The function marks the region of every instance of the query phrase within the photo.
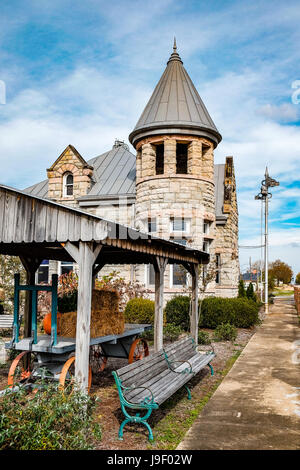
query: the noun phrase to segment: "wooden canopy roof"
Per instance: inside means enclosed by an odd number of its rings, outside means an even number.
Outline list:
[[[99,257],[101,264],[145,264],[152,263],[153,257],[158,256],[168,258],[168,262],[181,264],[190,263],[196,264],[201,263],[206,265],[209,261],[209,254],[177,243],[140,232],[132,228],[110,221],[80,210],[31,195],[16,189],[0,185],[0,254],[19,256],[25,256],[29,258],[48,259],[64,261],[73,260],[64,246],[68,241],[74,244],[81,242],[90,242],[103,245]]]

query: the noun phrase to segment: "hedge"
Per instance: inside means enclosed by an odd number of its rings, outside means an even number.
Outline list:
[[[216,329],[215,328],[223,323],[229,323],[240,328],[248,328],[260,322],[258,312],[261,305],[247,298],[229,298],[211,297],[203,300],[201,306],[201,310],[199,322],[199,327]],[[189,311],[190,305],[190,300],[189,296],[177,296],[167,302],[165,309],[167,323],[171,323],[181,327],[184,331],[189,331],[190,325]]]
[[[201,310],[199,326],[209,328],[215,328],[223,323],[228,323],[239,328],[248,328],[260,322],[259,319],[258,313],[260,306],[252,300],[245,298],[222,298],[212,297],[203,300]]]

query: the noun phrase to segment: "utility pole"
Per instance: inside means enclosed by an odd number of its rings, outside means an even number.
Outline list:
[[[264,253],[265,275],[265,282],[264,280],[265,288],[265,302],[264,300],[265,308],[265,312],[267,315],[269,303],[268,298],[268,215],[269,207],[268,209],[269,200],[273,195],[269,192],[269,188],[272,187],[279,186],[279,182],[269,176],[268,169],[266,166],[265,179],[261,183],[261,192],[254,198],[257,200],[261,200],[265,205],[265,219],[264,242]]]

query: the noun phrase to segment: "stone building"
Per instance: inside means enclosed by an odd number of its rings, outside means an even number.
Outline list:
[[[183,64],[174,42],[173,52],[168,60],[166,68],[129,139],[136,152],[134,156],[125,143],[117,140],[109,151],[87,162],[72,145],[68,146],[47,171],[47,179],[27,189],[29,193],[74,206],[105,218],[191,246],[211,253],[211,280],[206,291],[208,295],[236,296],[239,276],[238,245],[238,215],[233,158],[226,156],[224,164],[214,164],[214,150],[222,139]],[[154,268],[150,266],[106,267],[100,273],[116,270],[125,278],[145,284],[150,290],[154,283]],[[166,299],[176,293],[183,292],[189,281],[187,273],[181,266],[173,265],[166,269],[165,289]],[[39,271],[40,280],[46,280],[52,272],[64,273],[74,268],[70,263],[59,264],[45,260]]]

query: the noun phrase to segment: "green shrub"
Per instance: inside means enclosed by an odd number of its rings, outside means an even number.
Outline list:
[[[258,313],[260,306],[252,300],[245,298],[225,298],[211,297],[203,300],[199,322],[199,326],[206,328],[215,328],[223,323],[228,323],[240,328],[248,328],[259,323],[259,318]]]
[[[176,341],[180,335],[184,332],[179,326],[171,324],[166,324],[163,328],[163,337],[164,341]],[[141,334],[141,337],[146,340],[151,342],[154,341],[154,329],[146,331],[145,332]]]
[[[155,305],[154,301],[148,299],[142,298],[134,298],[129,301],[126,306],[124,311],[125,317],[125,321],[129,323],[148,324],[154,324],[154,319]]]
[[[254,288],[252,282],[250,282],[247,288],[246,293],[247,298],[252,300],[255,301],[256,301],[256,296],[254,292]]]
[[[214,338],[218,341],[234,341],[236,338],[238,333],[236,327],[229,323],[223,323],[220,325],[218,325],[214,332]]]
[[[244,282],[242,279],[239,281],[238,290],[238,297],[244,297],[246,296],[245,285],[244,287]]]
[[[176,341],[183,332],[182,328],[179,326],[172,324],[166,324],[163,329],[163,336],[165,341],[172,341],[170,342]]]
[[[64,394],[54,385],[48,385],[33,396],[28,396],[24,389],[12,394],[6,394],[0,398],[0,450],[84,450],[93,449],[93,440],[101,438],[100,426],[95,422],[94,416],[96,404],[96,399],[76,391],[69,395]]]
[[[60,313],[64,313],[77,311],[77,290],[71,293],[58,297],[58,310]]]
[[[189,311],[190,305],[190,300],[189,296],[176,296],[167,302],[165,309],[166,318],[166,322],[180,327],[185,331],[189,331],[190,325]]]
[[[198,332],[198,344],[207,345],[211,343],[210,335],[207,332],[200,330]]]

